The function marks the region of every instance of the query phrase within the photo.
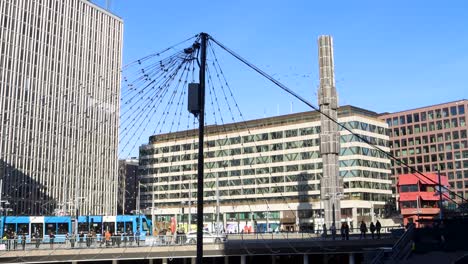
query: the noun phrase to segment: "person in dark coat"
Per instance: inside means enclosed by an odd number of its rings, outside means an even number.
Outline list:
[[[360,239],[364,238],[365,239],[366,237],[367,227],[364,221],[361,221],[360,228],[360,233],[361,231],[360,238]]]
[[[374,239],[374,234],[376,230],[376,228],[373,222],[371,222],[370,225],[369,229],[370,229],[372,239]]]
[[[382,228],[381,224],[377,219],[376,223],[375,227],[376,227],[377,238],[380,239],[381,229]]]
[[[23,252],[25,250],[26,242],[26,235],[23,233],[21,237],[21,242]]]
[[[349,240],[349,235],[350,229],[347,223],[345,221],[345,232],[346,240]]]
[[[325,238],[327,237],[327,227],[325,223],[324,223],[322,227],[323,227],[323,232],[322,237]]]
[[[340,233],[343,241],[344,239],[345,241],[346,234],[345,229],[346,231],[346,224],[347,223],[343,222],[340,229]]]
[[[330,231],[332,235],[332,239],[335,240],[336,236],[336,228],[335,223],[332,223],[331,228],[330,226]]]

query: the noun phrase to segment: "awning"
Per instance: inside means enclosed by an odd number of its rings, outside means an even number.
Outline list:
[[[423,184],[432,184],[430,185],[438,184],[438,175],[436,174],[424,173],[423,176],[419,174],[403,174],[399,175],[398,180],[398,186],[403,185],[407,185],[416,184],[419,182]],[[447,176],[443,175],[441,175],[441,177],[442,185],[447,186],[449,185]]]

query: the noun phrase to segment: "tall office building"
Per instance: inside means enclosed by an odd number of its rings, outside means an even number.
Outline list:
[[[385,121],[389,127],[390,144],[391,152],[394,156],[403,161],[413,169],[426,173],[437,173],[437,169],[440,169],[441,174],[448,176],[448,180],[450,185],[450,189],[466,199],[468,198],[468,162],[467,123],[468,115],[466,111],[468,104],[467,100],[456,101],[393,113],[385,113],[380,116],[381,120]],[[412,173],[408,168],[400,164],[392,162],[393,187],[395,187],[397,175]]]
[[[117,157],[118,133],[118,119],[123,23],[121,19],[88,1],[82,0],[44,0],[40,1],[20,0],[0,0],[0,43],[1,47],[0,62],[0,176],[2,180],[1,205],[3,210],[9,204],[14,214],[36,215],[51,214],[56,210],[61,213],[74,212],[78,209],[80,214],[116,214],[118,162]]]
[[[205,131],[205,210],[207,223],[215,219],[217,191],[219,195],[221,218],[225,223],[226,228],[235,232],[232,228],[241,229],[247,225],[269,224],[268,230],[281,228],[285,230],[310,229],[313,224],[321,227],[324,220],[324,204],[320,196],[320,180],[323,174],[323,164],[319,148],[320,144],[321,126],[320,115],[317,111],[300,113],[229,124],[224,126],[208,126]],[[158,216],[167,216],[182,215],[178,220],[186,224],[188,212],[195,213],[194,206],[189,207],[190,202],[196,201],[198,130],[191,130],[174,133],[155,135],[150,138],[149,143],[140,147],[140,180],[146,186],[141,188],[141,208],[156,207]],[[391,196],[390,161],[387,157],[345,130],[339,130],[340,149],[339,164],[339,173],[344,185],[344,192],[341,202],[341,220],[351,222],[357,227],[357,222],[361,220],[370,221],[381,215],[385,203]],[[387,124],[379,120],[376,113],[350,106],[343,106],[338,109],[338,121],[388,152],[388,135],[386,135]]]
[[[134,158],[130,158],[132,159],[119,160],[119,176],[118,199],[118,214],[132,214],[132,211],[137,210],[138,190],[138,174],[137,176],[138,168],[138,159]]]

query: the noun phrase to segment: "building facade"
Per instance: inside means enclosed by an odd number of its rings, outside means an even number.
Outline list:
[[[426,173],[437,173],[437,169],[440,169],[441,174],[446,175],[450,185],[450,189],[466,199],[468,196],[468,152],[467,133],[468,131],[466,123],[468,116],[466,110],[468,105],[467,99],[458,101],[424,107],[395,113],[385,113],[379,117],[388,124],[389,128],[390,146],[392,155],[409,165],[410,168]],[[412,173],[409,169],[401,164],[392,162],[392,175],[393,185],[395,188],[398,175]]]
[[[301,113],[230,124],[223,126],[210,126],[206,128],[205,149],[205,222],[214,222],[218,202],[222,220],[226,229],[233,232],[239,231],[249,226],[256,228],[292,230],[309,230],[323,224],[323,204],[320,197],[320,181],[323,167],[319,149],[321,128],[320,123],[320,114],[316,112]],[[189,212],[195,216],[195,206],[191,206],[197,197],[197,166],[198,130],[180,132],[150,136],[149,143],[140,147],[140,161],[139,174],[140,180],[146,187],[141,189],[141,208],[156,207],[155,213],[159,216],[171,216],[178,215],[183,224],[187,224]],[[357,227],[357,222],[361,220],[371,221],[375,216],[379,216],[385,203],[391,195],[390,161],[385,154],[379,152],[346,131],[340,129],[340,174],[344,183],[344,194],[341,198],[341,220],[351,222]],[[338,121],[388,152],[387,124],[377,119],[376,113],[350,106],[339,108]]]
[[[424,177],[416,174],[401,174],[398,178],[397,186],[399,195],[398,202],[401,209],[401,213],[403,217],[403,223],[405,226],[409,223],[414,223],[417,228],[422,226],[419,220],[436,218],[440,212],[440,207],[439,203],[440,197],[437,192],[439,179],[437,174],[424,174]],[[445,175],[441,175],[441,186],[448,187],[448,180]],[[441,199],[445,200],[448,198],[445,193]]]
[[[2,206],[7,200],[16,215],[38,215],[51,214],[58,210],[62,213],[80,212],[78,214],[116,214],[118,165],[117,160],[120,78],[123,23],[121,19],[88,1],[82,0],[44,0],[40,1],[20,0],[0,0],[0,43],[1,47],[0,62],[0,178],[3,182],[1,196]]]
[[[137,210],[138,188],[138,159],[133,158],[131,159],[123,160],[119,160],[119,178],[118,201],[117,203],[118,207],[117,214],[131,214],[133,210]]]

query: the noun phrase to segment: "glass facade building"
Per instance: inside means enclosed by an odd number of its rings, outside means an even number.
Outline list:
[[[117,157],[118,135],[118,120],[123,24],[121,19],[86,0],[0,0],[0,163],[0,177],[3,181],[0,208],[10,207],[14,214],[25,215],[64,214],[79,208],[80,214],[116,214],[118,162]]]
[[[320,142],[320,115],[316,112],[300,113],[229,124],[224,126],[208,126],[206,130],[204,151],[205,155],[205,213],[215,213],[216,209],[217,192],[219,192],[219,208],[226,225],[230,224],[229,220],[241,222],[247,219],[257,222],[267,221],[276,223],[284,229],[293,229],[313,223],[318,224],[323,220],[322,205],[320,201],[320,180],[322,176],[322,165],[319,148]],[[187,214],[188,205],[196,201],[198,130],[193,130],[151,136],[148,144],[140,147],[140,160],[139,173],[141,184],[141,208],[157,207],[157,213],[162,215]],[[341,152],[340,157],[340,175],[344,181],[344,193],[341,198],[342,220],[357,222],[363,219],[368,221],[382,213],[383,206],[391,195],[390,161],[387,157],[345,130],[340,129]],[[350,106],[344,106],[339,109],[339,122],[385,151],[389,151],[388,145],[387,124],[377,119],[376,113]]]

